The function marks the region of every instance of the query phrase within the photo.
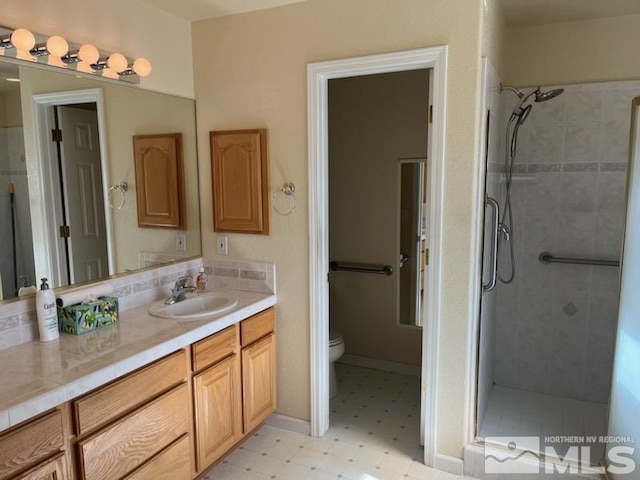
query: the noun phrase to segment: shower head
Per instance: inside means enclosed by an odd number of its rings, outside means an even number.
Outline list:
[[[539,86],[535,92],[535,102],[543,102],[551,99],[556,97],[564,92],[564,89],[561,88],[552,90],[546,92],[542,92]]]
[[[514,110],[513,114],[518,117],[517,124],[518,125],[522,125],[530,113],[532,109],[532,106],[533,105],[529,104],[523,107],[518,107]]]

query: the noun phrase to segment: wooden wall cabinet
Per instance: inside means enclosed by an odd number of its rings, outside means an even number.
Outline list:
[[[182,150],[182,136],[179,132],[172,134],[146,135],[138,135],[133,137],[134,160],[136,179],[136,187],[138,222],[139,227],[186,229],[186,213],[184,193],[184,178]]]
[[[212,172],[214,231],[261,234],[269,234],[269,206],[267,132],[265,128],[254,130],[220,131],[210,132]]]

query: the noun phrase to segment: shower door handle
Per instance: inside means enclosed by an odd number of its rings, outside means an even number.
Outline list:
[[[489,282],[485,284],[483,279],[483,293],[491,291],[495,287],[497,280],[498,245],[499,215],[499,206],[496,200],[488,196],[486,197],[486,205],[492,209],[493,213],[491,239],[492,244],[491,246],[490,269],[490,275]]]

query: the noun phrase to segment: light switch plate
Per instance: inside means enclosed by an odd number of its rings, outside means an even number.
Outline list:
[[[176,233],[176,243],[175,248],[176,246],[176,251],[181,251],[183,252],[187,250],[186,245],[186,234],[184,233]]]
[[[220,255],[227,255],[228,253],[228,237],[226,236],[218,236],[217,239],[217,253]]]

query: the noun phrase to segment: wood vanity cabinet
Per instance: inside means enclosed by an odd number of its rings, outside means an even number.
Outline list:
[[[195,403],[195,426],[197,473],[202,472],[222,457],[259,425],[275,410],[276,399],[274,309],[270,308],[197,343],[192,346],[194,395]]]
[[[174,480],[188,480],[192,478],[189,442],[192,422],[191,395],[189,380],[189,353],[185,350],[180,350],[73,401],[72,406],[75,419],[78,471],[80,480],[106,480],[117,479],[155,480],[161,472]],[[180,452],[188,454],[186,459],[181,457]],[[180,458],[180,462],[174,463],[175,458]]]
[[[243,406],[243,418],[245,434],[249,433],[258,426],[275,410],[277,401],[277,389],[275,343],[275,335],[274,331],[275,315],[273,307],[256,315],[240,323],[242,352]]]
[[[261,424],[276,407],[275,314],[272,307],[181,350],[177,351],[22,424],[0,433],[0,480],[192,480],[229,452]]]
[[[237,324],[197,343],[192,346],[195,373],[193,379],[195,411],[195,427],[197,472],[202,472],[222,456],[242,438],[242,413],[241,374],[239,348],[239,338]]]
[[[269,234],[268,158],[267,153],[267,129],[256,129],[254,130],[219,131],[210,132],[214,218],[214,232],[229,232],[263,234]]]
[[[0,434],[0,480],[15,479],[27,479],[68,480],[63,449],[65,445],[63,430],[63,418],[61,410],[56,410]]]

